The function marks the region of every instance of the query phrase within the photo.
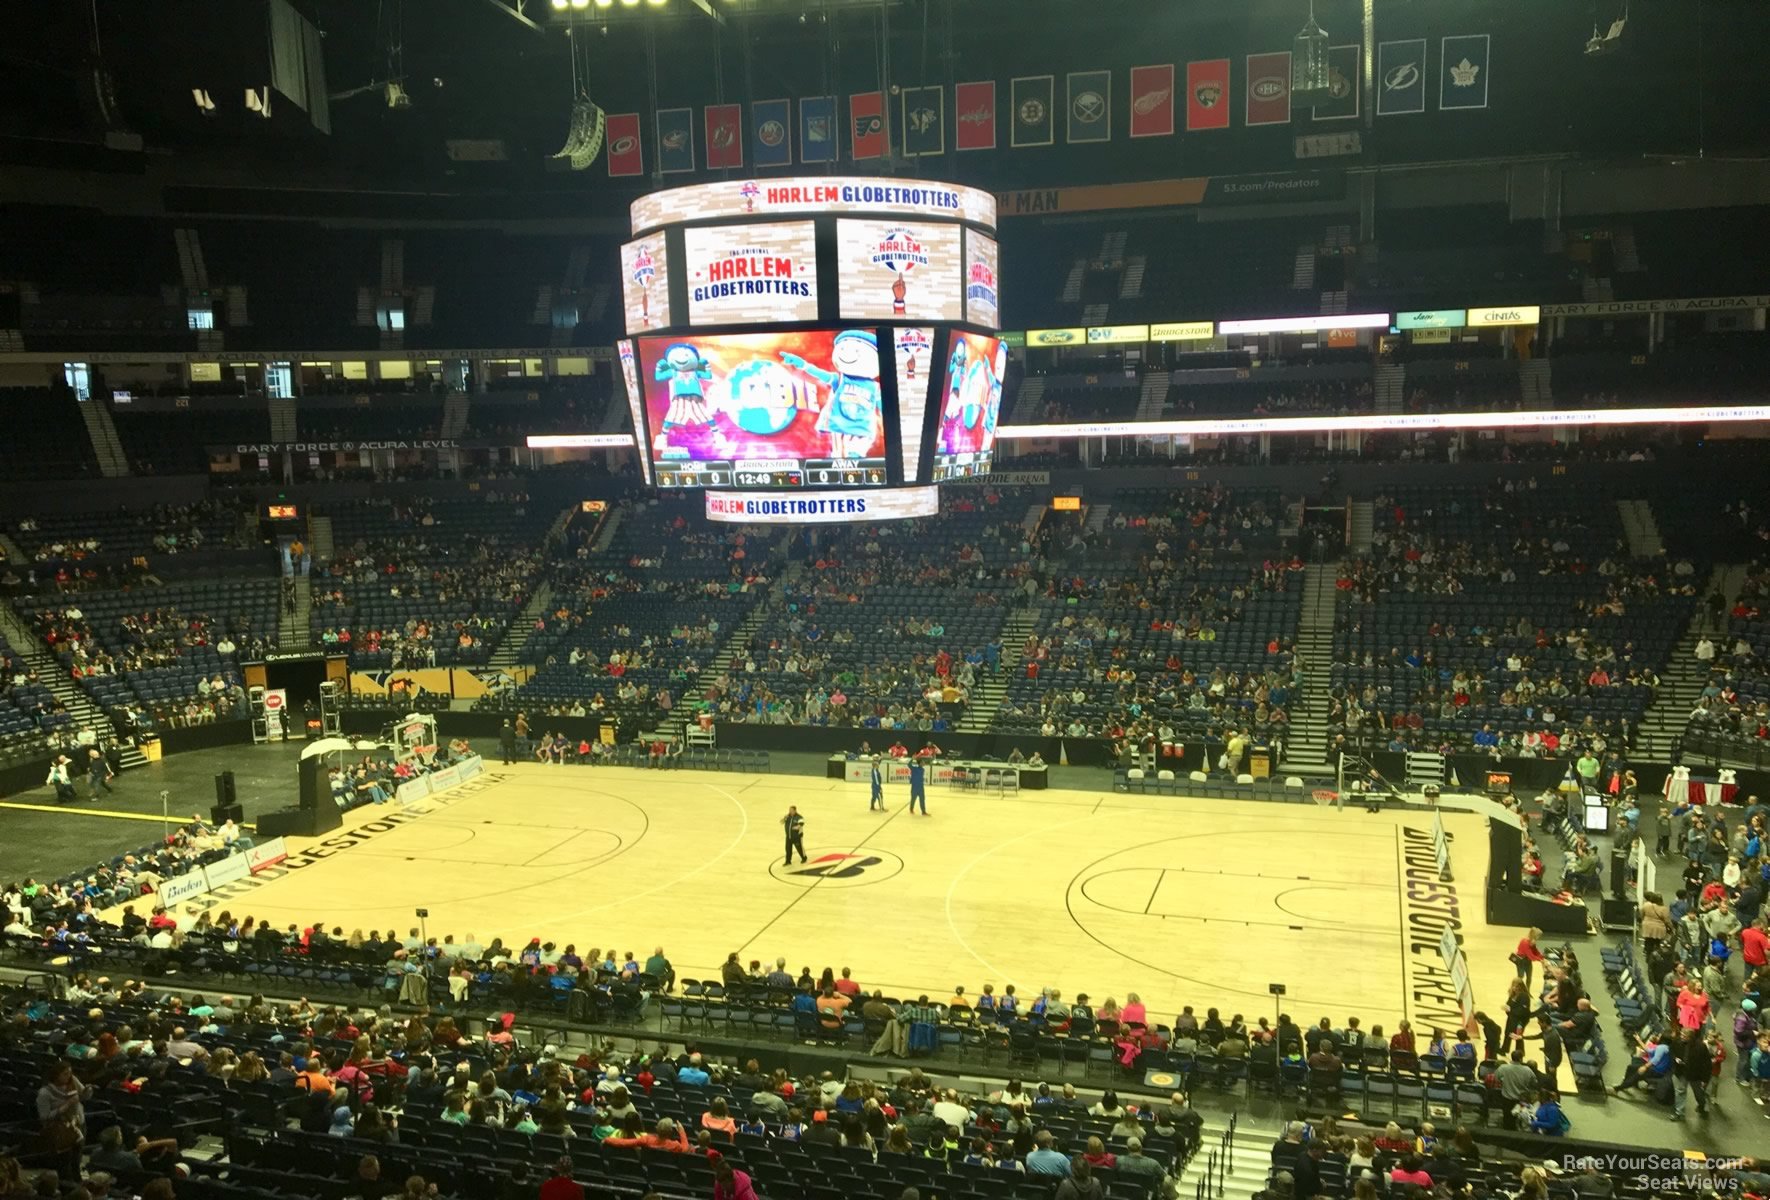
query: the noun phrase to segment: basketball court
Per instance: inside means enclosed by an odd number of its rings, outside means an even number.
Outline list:
[[[682,977],[716,978],[727,953],[800,967],[849,966],[865,988],[942,999],[961,983],[973,997],[983,983],[1014,984],[1029,1003],[1043,986],[1100,1000],[1135,993],[1166,1023],[1182,1004],[1271,1017],[1270,983],[1286,984],[1285,1010],[1301,1023],[1356,1015],[1390,1029],[1404,1015],[1422,1027],[1450,1023],[1436,947],[1447,923],[1463,934],[1478,1004],[1499,1009],[1518,932],[1484,924],[1481,899],[1488,858],[1483,817],[1444,811],[1458,883],[1442,883],[1429,863],[1432,814],[1056,790],[1008,795],[930,789],[928,817],[908,813],[904,788],[887,788],[888,812],[868,812],[866,785],[809,777],[492,764],[481,778],[410,807],[371,806],[348,813],[344,827],[323,839],[292,838],[286,863],[195,902],[283,926],[293,922],[406,932],[428,908],[427,932],[519,945],[531,937],[645,957],[661,943]],[[805,815],[808,863],[783,866],[781,818],[792,803]]]

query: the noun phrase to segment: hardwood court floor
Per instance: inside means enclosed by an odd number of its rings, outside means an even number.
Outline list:
[[[1403,1014],[1422,1027],[1444,1022],[1436,952],[1446,913],[1459,917],[1480,1005],[1499,1010],[1518,931],[1487,927],[1481,913],[1488,843],[1481,817],[1445,812],[1458,883],[1441,886],[1430,868],[1430,813],[1341,811],[1305,806],[1053,790],[1006,797],[930,790],[931,817],[908,814],[902,787],[887,789],[888,812],[868,813],[865,786],[805,777],[492,764],[483,779],[417,813],[366,807],[326,840],[292,839],[289,869],[228,889],[208,903],[265,920],[407,931],[419,906],[429,908],[428,931],[520,943],[530,937],[646,955],[661,943],[684,977],[715,978],[728,951],[769,962],[784,954],[791,969],[851,966],[864,987],[943,999],[955,985],[1014,984],[1028,1000],[1043,986],[1100,999],[1138,991],[1155,1018],[1168,1021],[1182,1003],[1270,1017],[1269,982],[1288,985],[1284,1009],[1300,1022],[1356,1014],[1391,1029]],[[780,819],[791,802],[805,815],[810,867],[783,869]],[[1410,898],[1405,850],[1416,858]]]

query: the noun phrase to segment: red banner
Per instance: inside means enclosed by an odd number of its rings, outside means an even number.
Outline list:
[[[993,80],[957,84],[955,89],[956,150],[992,150],[996,148],[996,115],[995,84]]]
[[[620,113],[607,115],[605,131],[607,154],[608,174],[612,177],[639,176],[644,174],[640,118],[638,113]]]
[[[1187,66],[1186,126],[1189,131],[1224,129],[1231,125],[1230,84],[1230,62],[1227,58],[1189,62]]]
[[[1172,63],[1151,66],[1135,67],[1131,70],[1130,105],[1130,137],[1171,136],[1175,131],[1174,96],[1175,70]]]
[[[741,124],[743,108],[738,104],[706,106],[704,111],[706,163],[708,169],[742,168],[744,159]]]
[[[1247,82],[1245,123],[1249,126],[1289,123],[1291,118],[1291,95],[1290,90],[1291,52],[1285,51],[1247,56]]]
[[[851,155],[854,160],[875,159],[885,154],[886,137],[882,93],[877,91],[851,94],[849,98],[850,116]]]

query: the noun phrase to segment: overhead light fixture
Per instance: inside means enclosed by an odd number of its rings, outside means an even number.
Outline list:
[[[262,89],[245,88],[244,103],[248,111],[255,112],[267,120],[271,117],[271,90],[268,86]]]
[[[624,7],[636,7],[640,2],[640,0],[621,0]]]
[[[601,8],[607,8],[612,6],[613,0],[596,0],[597,6]]]
[[[193,101],[200,112],[205,116],[213,116],[216,109],[215,103],[208,92],[201,88],[192,88]]]
[[[551,0],[551,7],[556,11],[564,11],[568,6],[569,0]]]
[[[646,0],[653,7],[663,7],[667,2],[667,0]]]

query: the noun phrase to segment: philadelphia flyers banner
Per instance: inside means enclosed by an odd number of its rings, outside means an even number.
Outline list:
[[[1174,94],[1175,66],[1171,63],[1132,68],[1130,94],[1130,137],[1146,137],[1169,136],[1175,133]]]
[[[887,145],[882,94],[878,91],[851,94],[849,98],[851,133],[851,156],[855,161],[883,157]]]
[[[606,120],[607,167],[610,177],[640,176],[644,174],[640,117],[638,113],[608,114]]]

